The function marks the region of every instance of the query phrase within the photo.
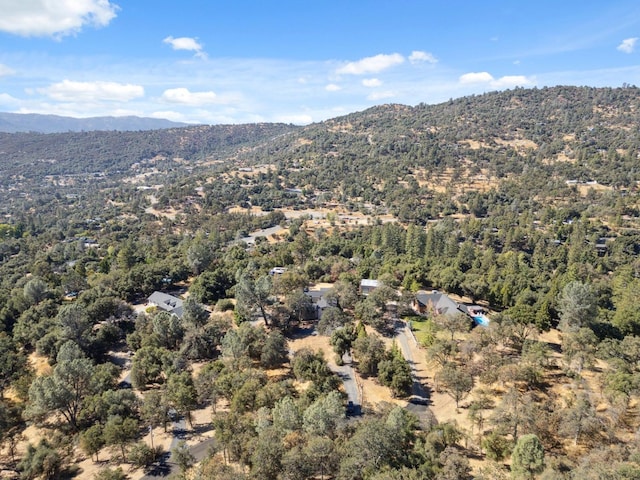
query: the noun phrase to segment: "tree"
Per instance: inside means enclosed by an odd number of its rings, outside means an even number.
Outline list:
[[[4,332],[0,332],[0,401],[3,397],[4,391],[11,382],[28,372],[27,359],[25,355],[17,349],[11,338]]]
[[[166,393],[165,391],[151,390],[146,393],[144,397],[140,411],[141,420],[151,428],[158,426],[162,426],[166,432],[167,424],[170,420],[169,412],[170,408]]]
[[[388,387],[392,390],[394,397],[403,397],[408,395],[412,392],[413,380],[411,373],[411,368],[407,360],[403,358],[401,353],[396,349],[396,353],[392,353],[389,358],[381,361],[378,366],[379,372],[379,379],[381,384]]]
[[[282,469],[282,457],[285,451],[280,435],[276,429],[272,428],[267,428],[259,434],[253,446],[253,451],[251,455],[251,472],[253,477],[268,480],[276,480]]]
[[[57,357],[58,362],[51,375],[39,376],[33,382],[29,390],[29,403],[28,412],[32,415],[41,416],[57,410],[73,428],[77,429],[78,416],[86,397],[95,392],[94,381],[95,368],[90,359],[86,358],[78,346],[73,342],[69,341],[61,347]]]
[[[173,355],[166,348],[162,348],[151,346],[145,346],[136,351],[132,361],[131,376],[133,386],[140,389],[147,388],[148,384],[159,383],[163,383],[167,372],[173,360]]]
[[[94,475],[93,480],[125,480],[130,479],[128,475],[124,473],[121,467],[116,468],[118,469],[112,469],[106,468],[100,470]]]
[[[461,313],[450,314],[438,314],[433,317],[434,322],[441,328],[449,332],[452,340],[453,342],[455,333],[459,332],[463,333],[468,332],[471,327],[471,319],[466,314],[459,312]]]
[[[598,432],[602,429],[603,423],[598,416],[595,408],[591,403],[587,394],[583,392],[579,392],[575,397],[571,399],[567,409],[562,410],[561,415],[560,433],[570,436],[573,440],[575,446],[583,435],[592,435]]]
[[[190,371],[183,371],[170,375],[167,381],[167,396],[169,401],[177,411],[185,415],[190,425],[192,426],[191,412],[197,407],[197,393],[192,376]]]
[[[227,292],[233,285],[232,278],[226,272],[221,269],[216,269],[212,271],[205,271],[198,276],[193,282],[189,288],[189,293],[194,299],[203,304],[210,305],[227,296]]]
[[[190,296],[183,302],[183,309],[182,322],[192,328],[197,329],[204,326],[208,322],[210,315],[203,305],[194,298]]]
[[[348,319],[347,315],[343,311],[336,307],[328,307],[322,311],[322,315],[317,324],[316,330],[321,335],[329,336],[338,329],[344,326]]]
[[[62,467],[62,459],[58,451],[54,448],[44,439],[35,447],[29,442],[25,455],[19,463],[17,468],[21,473],[21,478],[28,480],[39,478],[43,478],[47,480],[56,478],[60,472]]]
[[[341,363],[343,355],[347,353],[350,353],[353,341],[354,341],[354,333],[353,328],[343,327],[344,328],[339,328],[333,331],[331,335],[330,342],[337,357]]]
[[[570,370],[580,374],[585,367],[589,368],[593,365],[598,344],[598,340],[595,334],[590,328],[584,327],[575,330],[571,330],[563,336],[562,349],[564,356],[564,361],[568,368]]]
[[[436,476],[436,480],[459,480],[468,479],[471,469],[468,459],[459,453],[457,449],[453,447],[446,447],[444,451],[440,454],[439,459],[442,466],[440,471]]]
[[[473,376],[462,368],[452,364],[448,364],[443,367],[438,376],[441,383],[449,395],[453,398],[456,403],[456,409],[459,408],[459,402],[467,396],[473,387],[474,383]]]
[[[532,433],[518,438],[512,454],[512,476],[515,478],[533,478],[535,474],[542,472],[544,465],[544,449],[538,437]]]
[[[277,368],[287,361],[288,357],[288,353],[287,342],[283,335],[278,331],[273,331],[268,334],[264,343],[260,356],[260,362],[263,367],[268,368]]]
[[[594,296],[589,285],[576,281],[572,281],[564,287],[558,299],[558,307],[560,314],[560,321],[558,325],[558,329],[565,333],[576,331],[583,327],[587,327],[595,320],[597,312],[597,306],[594,300]]]
[[[345,408],[341,397],[339,393],[335,391],[320,397],[306,409],[303,415],[303,429],[310,435],[334,437],[336,429],[340,421],[345,418]]]
[[[57,321],[61,327],[60,334],[62,341],[74,341],[85,353],[90,354],[92,341],[92,330],[93,326],[88,316],[86,307],[80,303],[76,302],[62,307],[59,311],[57,317]]]
[[[35,305],[39,303],[46,298],[49,294],[48,289],[48,285],[41,279],[37,277],[31,279],[23,286],[23,295],[26,301],[31,305]]]
[[[169,312],[161,311],[155,314],[152,319],[152,332],[157,346],[165,348],[169,350],[176,350],[180,345],[184,336],[184,328],[181,319]]]
[[[189,447],[184,440],[180,440],[176,446],[172,451],[172,458],[174,462],[178,465],[182,474],[183,474],[195,464],[196,460],[192,453],[189,451]]]
[[[236,307],[248,318],[252,315],[254,310],[257,310],[264,321],[265,325],[269,325],[269,316],[267,310],[268,306],[272,304],[272,281],[269,275],[260,277],[256,280],[253,279],[250,273],[246,272],[241,275],[236,288],[236,297],[237,303]]]
[[[136,442],[131,448],[129,455],[129,460],[135,467],[140,468],[147,468],[153,464],[157,460],[158,452],[144,442]]]
[[[99,451],[105,444],[103,433],[102,425],[98,424],[95,424],[82,433],[80,437],[80,446],[85,453],[92,457],[96,454],[96,462],[99,461],[98,456]]]
[[[300,411],[294,400],[290,396],[286,396],[275,403],[272,412],[273,426],[278,429],[284,432],[296,431],[300,429],[302,425],[302,416]]]
[[[118,415],[111,417],[104,426],[103,434],[106,445],[115,446],[120,447],[121,457],[123,462],[126,462],[127,457],[126,452],[126,446],[134,440],[138,435],[138,422],[132,418],[124,418]]]
[[[378,371],[378,366],[381,360],[385,358],[385,346],[381,339],[375,335],[368,335],[366,336],[357,338],[353,344],[353,351],[354,355],[358,361],[356,368],[363,375],[368,376],[377,375]]]

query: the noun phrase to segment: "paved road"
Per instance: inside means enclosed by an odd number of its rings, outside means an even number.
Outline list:
[[[147,474],[142,477],[142,480],[154,480],[160,477],[164,477],[178,472],[179,468],[177,464],[173,461],[172,451],[178,444],[181,440],[185,439],[186,431],[185,418],[181,418],[173,423],[173,436],[169,451],[163,457]],[[209,438],[189,447],[189,451],[197,463],[202,460],[209,454],[211,448],[215,447],[215,438]]]
[[[343,356],[343,366],[331,366],[332,370],[342,379],[348,400],[353,406],[353,413],[361,412],[362,408],[361,407],[362,401],[357,383],[356,381],[355,374],[352,364],[352,360],[348,353]]]
[[[412,351],[408,343],[415,340],[408,338],[411,334],[408,330],[407,324],[403,321],[397,320],[395,327],[397,340],[405,359],[410,363],[413,378],[412,395],[407,409],[415,413],[419,413],[425,411],[430,402],[430,397],[429,393],[422,383],[416,372]]]

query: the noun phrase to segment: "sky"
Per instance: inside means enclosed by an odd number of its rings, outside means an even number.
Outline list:
[[[633,0],[257,0],[0,0],[0,112],[55,114],[76,117],[136,115],[190,123],[221,124],[281,122],[301,125],[318,122],[389,102],[410,105],[442,103],[452,98],[498,90],[565,85],[607,86],[640,85],[640,2]]]

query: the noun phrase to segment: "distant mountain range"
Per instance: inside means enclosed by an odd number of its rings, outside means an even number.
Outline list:
[[[188,124],[169,121],[164,119],[146,118],[133,116],[77,118],[52,115],[6,113],[0,112],[0,132],[11,133],[23,132],[54,133],[89,131],[135,131],[171,128],[187,126]]]

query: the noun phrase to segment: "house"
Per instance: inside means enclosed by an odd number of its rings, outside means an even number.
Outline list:
[[[456,315],[461,313],[466,315],[473,319],[474,323],[485,327],[489,325],[489,319],[484,308],[478,305],[474,305],[468,306],[457,302],[445,294],[436,290],[430,292],[424,291],[418,291],[415,296],[413,303],[413,307],[416,312],[422,314],[432,312],[439,315]]]
[[[459,313],[469,314],[468,310],[466,306],[458,303],[445,294],[436,290],[432,290],[431,292],[423,291],[418,291],[415,295],[413,306],[414,310],[422,314],[430,312],[433,312],[439,315],[455,315]]]
[[[381,284],[382,283],[377,280],[369,279],[362,279],[360,282],[360,291],[363,296],[366,296],[370,294],[374,289],[378,288]]]
[[[312,308],[309,314],[309,318],[305,318],[308,320],[315,320],[320,319],[324,310],[329,307],[333,306],[333,307],[337,306],[337,299],[333,296],[329,296],[328,294],[333,288],[333,284],[317,284],[305,290],[305,294],[311,298]]]
[[[180,299],[171,295],[162,292],[156,291],[148,298],[148,303],[150,306],[154,306],[162,310],[175,315],[179,318],[181,318],[183,314],[183,301]]]

